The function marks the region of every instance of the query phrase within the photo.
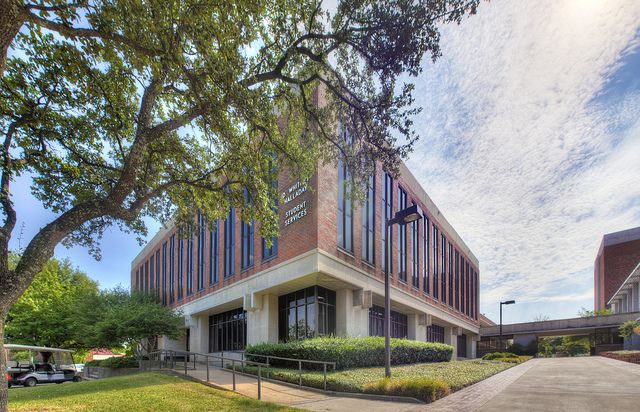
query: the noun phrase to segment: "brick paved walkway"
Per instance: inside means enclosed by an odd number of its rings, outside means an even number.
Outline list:
[[[524,363],[513,367],[499,373],[478,383],[456,392],[442,399],[430,404],[414,408],[413,411],[455,411],[466,412],[475,411],[502,391],[508,386],[538,363],[541,359],[532,359]]]

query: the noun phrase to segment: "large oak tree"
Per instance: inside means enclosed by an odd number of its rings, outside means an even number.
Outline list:
[[[0,410],[7,407],[6,364],[1,344],[6,314],[51,256],[59,242],[82,244],[98,255],[97,241],[105,229],[114,224],[129,232],[145,234],[143,218],[149,216],[164,221],[174,215],[178,223],[193,222],[192,214],[199,210],[209,223],[234,206],[242,209],[242,218],[260,220],[262,236],[277,233],[277,220],[273,210],[277,189],[271,184],[286,167],[297,180],[311,177],[319,161],[342,161],[350,168],[355,196],[378,161],[393,174],[417,137],[412,129],[410,117],[420,111],[412,105],[412,85],[397,80],[400,75],[418,75],[424,55],[434,60],[440,55],[438,24],[457,21],[476,10],[478,0],[339,0],[331,12],[318,0],[239,0],[235,1],[171,0],[0,0],[0,128],[5,140],[1,151],[0,206],[5,219],[0,231]],[[33,176],[32,190],[38,200],[58,216],[31,239],[14,271],[7,266],[9,240],[18,217],[11,198],[10,183],[22,172]],[[251,208],[243,208],[245,186],[251,197]],[[343,131],[354,139],[347,145]],[[318,93],[327,99],[318,106]]]

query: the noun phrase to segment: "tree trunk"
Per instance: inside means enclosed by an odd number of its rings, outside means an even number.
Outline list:
[[[0,0],[0,77],[4,76],[4,71],[6,66],[7,56],[7,52],[23,23],[22,19],[20,17],[20,6],[16,0]]]
[[[6,315],[0,314],[0,382],[0,412],[8,412],[8,392],[7,369],[7,362],[6,355],[4,347],[4,331]]]

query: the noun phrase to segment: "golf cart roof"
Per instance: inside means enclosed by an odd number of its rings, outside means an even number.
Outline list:
[[[4,347],[5,349],[22,350],[28,350],[46,352],[58,352],[73,353],[73,350],[48,347],[30,346],[25,345],[9,344],[5,344]]]

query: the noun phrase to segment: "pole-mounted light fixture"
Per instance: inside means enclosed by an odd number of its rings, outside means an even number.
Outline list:
[[[503,351],[502,346],[502,306],[505,305],[509,305],[517,303],[514,301],[516,300],[507,300],[509,301],[500,302],[500,345],[499,349],[501,353]]]
[[[389,262],[390,258],[389,254],[390,240],[389,230],[392,225],[397,224],[402,226],[420,219],[423,217],[422,210],[415,204],[398,212],[397,212],[392,219],[386,219],[385,229],[386,233],[385,252],[385,316],[384,320],[385,328],[385,375],[387,378],[391,378],[390,367],[390,293]]]

